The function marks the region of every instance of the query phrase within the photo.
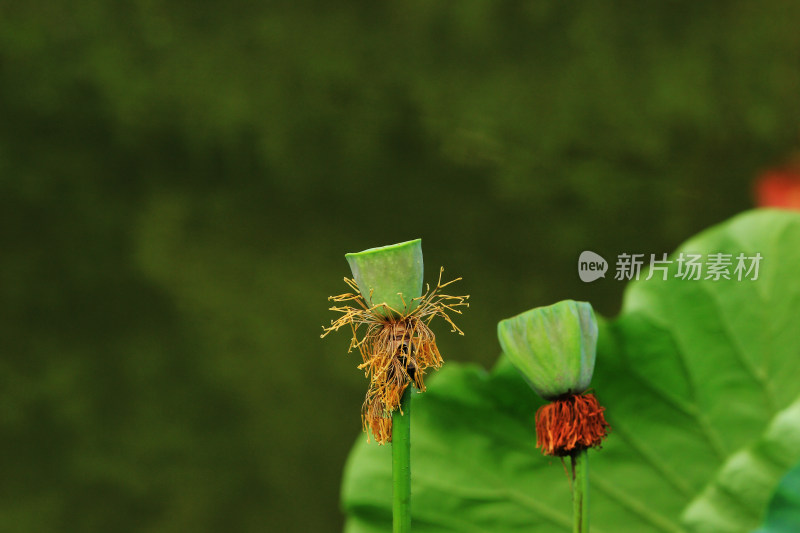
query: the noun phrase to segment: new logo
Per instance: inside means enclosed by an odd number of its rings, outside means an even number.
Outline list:
[[[605,276],[605,274],[608,269],[608,263],[603,257],[598,254],[591,251],[583,251],[580,255],[578,261],[578,272],[580,279],[584,282],[591,282]]]

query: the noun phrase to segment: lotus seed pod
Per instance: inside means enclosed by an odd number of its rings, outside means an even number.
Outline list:
[[[350,253],[345,255],[364,301],[371,307],[386,304],[387,308],[379,308],[374,311],[387,317],[407,314],[420,303],[413,300],[421,296],[423,284],[423,259],[420,239],[366,250],[356,253]]]
[[[392,416],[399,409],[402,414],[401,402],[408,387],[413,386],[421,392],[425,390],[424,377],[427,371],[441,367],[443,361],[430,326],[431,319],[436,316],[446,320],[452,331],[464,335],[451,318],[451,314],[461,314],[461,307],[469,307],[468,296],[450,296],[441,290],[462,278],[442,282],[443,267],[435,287],[428,287],[422,295],[423,267],[421,240],[416,240],[345,255],[355,279],[344,278],[350,292],[328,297],[336,304],[329,309],[342,314],[325,328],[322,337],[345,326],[353,332],[348,351],[356,349],[361,353],[363,363],[358,366],[370,381],[365,400],[362,406],[362,427],[367,434],[372,433],[379,445],[392,441]]]
[[[514,317],[501,321],[498,325],[498,336],[503,351],[541,397],[550,400],[569,394],[580,394],[589,387],[595,365],[598,328],[590,303],[565,300],[550,306],[532,309]]]

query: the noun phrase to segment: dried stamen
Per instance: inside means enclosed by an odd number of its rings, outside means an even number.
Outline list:
[[[352,335],[349,351],[357,347],[364,361],[358,368],[364,370],[370,384],[362,410],[362,423],[365,433],[371,431],[377,442],[381,444],[391,441],[391,413],[399,408],[401,397],[410,383],[421,391],[425,391],[424,376],[428,368],[440,368],[443,362],[435,341],[435,335],[428,325],[435,316],[443,317],[451,326],[453,331],[464,335],[450,318],[449,312],[461,314],[460,306],[468,307],[467,296],[452,296],[441,294],[440,290],[460,278],[445,283],[441,282],[442,268],[436,288],[414,299],[401,311],[395,310],[383,303],[369,308],[362,297],[354,280],[345,278],[346,283],[356,292],[330,297],[333,302],[354,302],[357,306],[348,305],[330,308],[343,314],[323,331],[322,337],[346,325],[351,325]],[[366,325],[366,331],[359,338],[359,328]]]
[[[371,402],[368,397],[362,409],[362,424],[364,431],[371,432],[379,443],[391,442],[392,424],[391,414],[386,412],[384,407],[379,399],[373,398]]]

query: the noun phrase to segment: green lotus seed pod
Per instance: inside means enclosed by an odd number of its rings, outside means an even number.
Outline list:
[[[410,241],[366,250],[356,253],[350,253],[345,255],[362,296],[370,307],[384,303],[399,314],[407,314],[420,303],[411,301],[421,296],[423,284],[423,259],[420,239]],[[395,314],[388,309],[379,308],[375,311],[387,317]]]
[[[567,394],[580,394],[589,387],[595,365],[598,328],[590,303],[565,300],[550,306],[533,309],[498,323],[498,336],[502,349],[539,395],[548,400]]]

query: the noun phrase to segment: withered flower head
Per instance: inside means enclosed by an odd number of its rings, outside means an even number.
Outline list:
[[[591,304],[566,300],[547,307],[536,308],[498,323],[498,336],[502,349],[536,392],[551,403],[542,406],[536,413],[537,445],[545,455],[565,456],[600,445],[607,433],[608,425],[604,416],[604,409],[592,393],[587,393],[595,365],[598,328]]]
[[[442,268],[436,287],[432,289],[428,286],[422,295],[423,271],[421,240],[417,240],[346,255],[355,279],[344,279],[353,291],[328,298],[341,305],[329,308],[343,314],[324,329],[322,337],[347,325],[351,325],[352,335],[349,351],[358,348],[364,362],[357,368],[364,370],[370,383],[362,409],[362,425],[365,432],[371,433],[380,445],[391,441],[392,412],[400,408],[401,397],[411,383],[421,391],[425,391],[424,376],[428,369],[441,367],[443,361],[436,344],[434,334],[429,325],[434,316],[441,316],[451,327],[453,332],[464,335],[447,313],[461,314],[459,307],[468,307],[467,296],[451,296],[443,294],[440,290],[462,278],[442,283]]]

